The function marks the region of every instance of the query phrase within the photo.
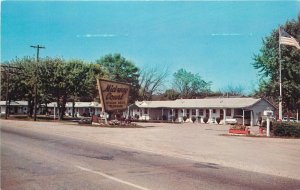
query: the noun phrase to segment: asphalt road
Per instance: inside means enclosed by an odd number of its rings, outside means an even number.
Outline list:
[[[228,189],[232,190],[237,189],[300,189],[300,181],[298,180],[240,170],[222,166],[212,163],[204,163],[154,154],[107,145],[85,141],[79,139],[62,137],[57,135],[34,132],[20,127],[8,127],[1,125],[1,190],[20,190],[24,189],[33,190],[63,190],[61,189],[87,190],[91,189],[100,190],[121,190],[126,189],[149,190],[168,189],[172,190],[207,189]]]

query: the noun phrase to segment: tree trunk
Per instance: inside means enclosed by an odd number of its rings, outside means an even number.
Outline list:
[[[72,107],[72,116],[74,119],[75,115],[75,102],[73,98]]]

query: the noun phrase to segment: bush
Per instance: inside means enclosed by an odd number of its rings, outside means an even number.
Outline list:
[[[204,117],[203,120],[204,123],[207,123],[208,122],[208,118],[206,117]]]
[[[173,116],[171,117],[173,122],[175,122],[177,118],[176,116]]]
[[[194,116],[193,115],[191,119],[193,123],[196,121],[196,117]]]
[[[167,116],[165,115],[163,115],[162,118],[163,120],[167,120]]]
[[[187,120],[187,116],[183,116],[183,121],[185,122]]]
[[[216,120],[217,123],[219,124],[221,120],[220,117],[217,117]]]
[[[295,137],[300,137],[300,123],[288,122],[274,122],[273,128],[273,132],[274,136],[278,136]]]

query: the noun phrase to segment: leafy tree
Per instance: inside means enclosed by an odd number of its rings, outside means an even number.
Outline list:
[[[5,68],[5,66],[10,67],[15,67],[19,68],[19,69],[12,71],[9,69],[11,71],[5,70],[7,71],[2,72],[1,79],[1,99],[4,100],[6,99],[6,93],[8,90],[8,101],[15,100],[27,100],[29,109],[28,110],[28,116],[32,116],[33,112],[33,109],[34,85],[36,81],[34,76],[35,76],[36,63],[34,59],[34,58],[29,57],[26,57],[22,58],[16,58],[2,64]]]
[[[175,100],[179,98],[180,97],[180,93],[173,89],[167,89],[164,93],[164,97],[165,97],[169,100]]]
[[[244,87],[241,85],[237,85],[235,86],[231,84],[230,84],[226,86],[220,91],[224,94],[230,96],[240,96],[244,95],[244,91],[245,91]]]
[[[260,77],[260,82],[258,91],[256,93],[257,96],[264,96],[278,103],[279,91],[279,33],[277,28],[272,31],[270,35],[264,38],[262,43],[262,47],[259,54],[253,56],[254,61],[252,64],[254,68],[258,70]],[[299,96],[300,98],[300,50],[292,46],[282,45],[281,46],[282,79],[283,106],[286,111],[299,109],[300,105]],[[281,27],[288,33],[299,41],[300,39],[300,13],[297,20],[288,21]]]
[[[152,97],[154,93],[159,93],[162,87],[164,86],[165,80],[168,75],[168,69],[166,68],[162,69],[157,66],[153,66],[155,67],[147,67],[141,70],[140,74],[140,78],[139,82],[140,86],[139,97],[140,95],[140,100],[152,100]]]
[[[109,54],[96,61],[96,64],[99,64],[104,73],[103,78],[107,78],[106,79],[130,84],[131,86],[129,98],[129,102],[131,102],[132,103],[138,99],[138,95],[140,87],[139,84],[139,70],[137,66],[132,62],[126,59],[119,54]]]
[[[207,82],[202,79],[198,73],[196,74],[194,74],[185,70],[186,69],[180,69],[176,72],[175,72],[173,76],[174,76],[173,85],[174,89],[180,93],[182,98],[191,98],[194,96],[199,95],[203,93],[206,93],[210,91],[211,82]]]

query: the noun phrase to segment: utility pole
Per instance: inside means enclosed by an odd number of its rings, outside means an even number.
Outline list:
[[[34,93],[35,93],[34,100],[34,121],[36,121],[37,115],[37,89],[38,75],[37,71],[39,59],[39,49],[43,48],[44,49],[46,48],[44,47],[39,45],[33,46],[33,45],[29,47],[35,48],[37,49],[36,60],[35,76],[35,80]]]

